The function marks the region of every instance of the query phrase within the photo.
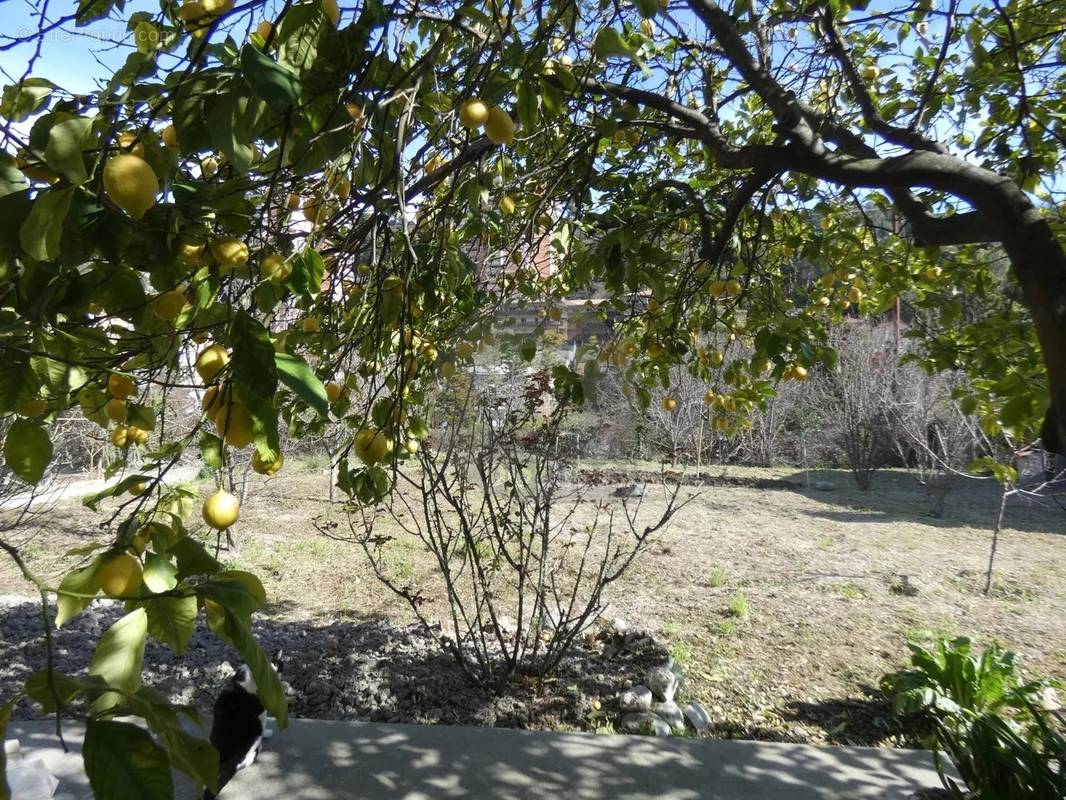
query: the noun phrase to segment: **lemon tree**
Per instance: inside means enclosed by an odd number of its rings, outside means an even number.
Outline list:
[[[116,482],[88,505],[105,509],[108,533],[81,554],[57,587],[34,579],[61,625],[103,595],[122,597],[127,613],[97,648],[131,666],[123,675],[35,674],[24,688],[48,712],[81,696],[93,702],[85,761],[97,796],[132,796],[100,754],[127,759],[126,775],[164,797],[168,763],[210,787],[215,777],[211,748],[176,725],[176,710],[139,686],[140,655],[148,635],[181,652],[201,617],[250,664],[266,705],[284,724],[285,695],[250,630],[250,616],[263,602],[260,584],[225,572],[201,538],[196,508],[212,530],[226,531],[240,516],[227,494],[203,500],[166,477],[187,450],[222,473],[241,450],[265,476],[284,470],[278,431],[314,437],[338,422],[347,433],[337,463],[338,486],[356,503],[374,504],[391,492],[397,467],[427,440],[426,400],[442,382],[461,377],[481,347],[499,347],[532,364],[567,298],[613,332],[551,368],[555,394],[571,403],[586,399],[607,371],[622,377],[638,404],[675,415],[670,375],[680,368],[716,387],[705,394],[716,433],[735,433],[780,384],[833,365],[829,326],[904,309],[928,370],[965,370],[971,379],[956,399],[994,436],[1066,441],[1066,279],[1059,165],[1066,133],[1061,75],[1066,3],[815,3],[679,0],[420,3],[162,1],[150,10],[99,0],[29,18],[2,39],[8,83],[0,96],[0,413],[10,418],[3,448],[7,468],[30,485],[42,479],[53,456],[49,423],[72,410],[102,426],[116,451]],[[57,27],[106,43],[116,27],[128,31],[128,49],[100,47],[91,89],[74,88],[48,57]],[[511,303],[544,310],[533,333],[492,328],[497,310]],[[192,395],[203,411],[192,424],[169,424],[169,400]],[[117,709],[145,718],[154,736],[106,718]]]

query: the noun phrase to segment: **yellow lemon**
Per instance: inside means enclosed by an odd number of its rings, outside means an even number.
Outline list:
[[[140,219],[155,203],[159,188],[157,177],[148,163],[132,154],[125,153],[110,158],[104,166],[103,175],[104,190],[111,201],[135,219]]]
[[[176,128],[173,124],[170,124],[161,131],[160,137],[165,147],[172,149],[176,149],[179,147]]]
[[[201,351],[196,360],[195,367],[204,383],[210,383],[229,362],[229,354],[221,344],[213,344]]]
[[[515,125],[510,115],[506,111],[494,105],[489,111],[484,127],[486,136],[495,144],[509,144],[513,141],[515,134]]]
[[[259,454],[258,449],[252,454],[251,464],[253,471],[261,475],[272,476],[276,474],[282,467],[284,462],[284,456],[280,452],[275,459],[269,462],[263,461]]]
[[[223,436],[227,444],[238,449],[248,446],[253,440],[253,421],[242,402],[234,401],[221,407],[215,414],[214,421],[218,433]]]
[[[117,136],[117,144],[125,151],[139,158],[144,158],[144,149],[142,144],[140,143],[138,135],[132,132],[123,132]]]
[[[481,100],[477,98],[470,98],[464,102],[460,108],[459,117],[461,124],[466,127],[472,129],[476,129],[486,124],[489,118],[490,112],[488,106]]]
[[[201,161],[201,168],[202,176],[206,178],[210,178],[217,174],[219,167],[219,162],[215,157],[209,156]]]
[[[149,439],[150,435],[148,431],[135,426],[127,426],[126,431],[127,441],[137,444],[145,444]]]
[[[337,382],[328,382],[324,388],[329,402],[334,403],[339,399],[342,393],[342,388]]]
[[[139,559],[128,553],[121,553],[110,558],[101,565],[98,576],[103,593],[110,597],[124,597],[136,594],[142,584],[143,571]]]
[[[153,314],[163,320],[171,320],[177,317],[181,312],[185,305],[186,300],[184,292],[176,289],[159,295],[152,300],[149,307]]]
[[[217,261],[219,265],[220,272],[227,272],[237,267],[242,266],[247,263],[249,256],[249,249],[247,244],[238,238],[229,236],[213,238],[209,245],[211,253]]]
[[[202,507],[202,516],[207,525],[218,530],[223,530],[230,527],[238,520],[240,507],[238,499],[233,495],[223,490],[219,490],[207,497]]]
[[[358,458],[369,466],[376,463],[385,457],[389,449],[389,443],[384,434],[380,430],[368,429],[361,429],[355,436],[353,448]]]
[[[270,254],[264,258],[261,264],[261,273],[264,278],[275,283],[282,283],[288,278],[292,271],[292,265],[283,257],[277,254]]]
[[[278,471],[285,462],[285,455],[278,453],[277,458],[272,461],[263,461],[260,457],[259,452],[257,449],[252,455],[252,468],[260,475],[267,475],[265,476],[277,475]]]
[[[185,263],[190,266],[199,264],[206,245],[206,241],[203,236],[191,235],[183,235],[178,244],[178,256]]]
[[[117,398],[113,398],[105,403],[104,410],[106,415],[112,420],[120,423],[126,419],[127,410],[127,406],[125,401]]]
[[[218,386],[209,386],[205,392],[201,402],[201,409],[209,421],[214,422],[216,416],[223,404],[223,399]]]
[[[178,16],[185,24],[186,30],[196,38],[202,38],[208,34],[211,20],[203,4],[195,1],[183,4],[178,12]]]
[[[668,396],[663,398],[662,403],[662,408],[666,411],[671,413],[675,410],[677,405],[677,401],[672,397]]]
[[[135,384],[129,377],[115,373],[111,373],[108,378],[108,391],[114,397],[122,400],[126,399],[135,392]]]
[[[499,206],[501,212],[507,215],[513,214],[516,208],[515,201],[508,194],[504,194],[500,199]]]
[[[128,434],[128,429],[124,426],[120,426],[112,431],[110,438],[113,445],[118,448],[124,449],[131,443]]]

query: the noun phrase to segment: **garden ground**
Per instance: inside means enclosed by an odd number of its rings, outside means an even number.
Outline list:
[[[929,517],[923,491],[905,472],[879,472],[868,492],[857,491],[848,473],[715,468],[708,486],[682,490],[699,494],[655,539],[624,580],[608,589],[609,616],[624,618],[631,628],[648,629],[686,670],[690,693],[710,710],[717,736],[850,744],[892,744],[894,728],[875,687],[881,675],[906,663],[906,643],[943,635],[970,635],[981,643],[994,639],[1022,654],[1025,670],[1066,680],[1066,513],[1059,506],[1010,505],[999,544],[992,592],[982,593],[999,488],[992,482],[967,481],[948,497],[944,518]],[[376,582],[359,547],[328,539],[316,530],[314,520],[345,519],[343,510],[326,502],[328,477],[322,470],[288,468],[278,476],[251,484],[237,533],[241,551],[234,561],[262,576],[270,601],[266,616],[275,625],[323,633],[373,621],[405,626],[414,620],[406,606]],[[99,517],[67,501],[39,523],[41,529],[24,549],[31,569],[51,579],[72,565],[53,556],[94,536]],[[592,710],[575,714],[511,720],[495,716],[496,724],[601,729],[609,717]],[[415,581],[431,573],[431,557],[406,546],[392,560]],[[0,565],[0,594],[32,598],[32,592],[8,561]],[[651,485],[645,503],[649,516],[662,501],[662,488]],[[429,615],[444,620],[444,605],[429,591]],[[616,465],[590,465],[597,475],[620,479]],[[600,683],[606,693],[618,684]]]

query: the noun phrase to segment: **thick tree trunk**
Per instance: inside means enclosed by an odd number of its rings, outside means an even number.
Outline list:
[[[1004,191],[1006,201],[1003,216],[1003,245],[1010,259],[1014,273],[1022,289],[1024,298],[1033,318],[1048,374],[1051,404],[1042,434],[1045,449],[1062,454],[1066,443],[1066,253],[1049,224],[1018,188],[1012,185]]]

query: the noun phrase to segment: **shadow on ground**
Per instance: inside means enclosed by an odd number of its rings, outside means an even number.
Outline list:
[[[229,800],[265,800],[279,796],[328,800],[335,798],[499,798],[503,800],[557,800],[562,797],[602,800],[609,798],[675,800],[827,800],[831,798],[902,800],[921,787],[937,783],[927,755],[916,751],[826,748],[768,743],[628,737],[374,725],[352,726],[300,720],[271,742],[258,763],[229,786]]]
[[[284,679],[290,686],[290,713],[296,717],[550,729],[593,729],[604,716],[593,704],[608,707],[618,693],[641,680],[648,667],[666,660],[666,650],[647,637],[608,659],[599,645],[579,646],[552,680],[516,679],[494,691],[468,683],[457,665],[420,626],[397,627],[379,619],[347,619],[324,623],[286,620],[258,614],[252,627],[266,652],[284,651]],[[144,683],[160,690],[177,702],[191,704],[209,713],[215,697],[240,662],[237,653],[211,633],[201,619],[185,654],[179,655],[153,641],[148,642],[144,660]],[[0,698],[14,697],[30,674],[45,667],[46,649],[40,606],[29,601],[0,606]],[[53,634],[56,670],[74,674],[85,672],[96,640],[123,614],[120,604],[110,601],[100,601]],[[37,717],[36,707],[23,698],[15,708],[15,719]]]
[[[782,480],[790,490],[830,507],[824,510],[804,512],[813,517],[839,522],[878,523],[904,522],[936,528],[956,528],[962,526],[991,531],[1000,500],[999,485],[991,480],[971,481],[963,478],[947,496],[942,517],[930,515],[930,506],[923,486],[911,475],[896,469],[874,473],[871,487],[864,491],[858,489],[850,472],[843,470],[811,470],[801,472]],[[1040,500],[1014,499],[1008,503],[1004,527],[1017,531],[1049,533],[1062,531],[1066,513],[1053,497]],[[1060,496],[1056,499],[1066,505],[1066,498]]]
[[[889,702],[880,691],[864,684],[860,689],[862,697],[831,698],[812,702],[790,701],[780,713],[784,719],[818,727],[825,731],[827,741],[839,745],[877,746],[888,739],[901,737],[902,732],[892,712]]]

